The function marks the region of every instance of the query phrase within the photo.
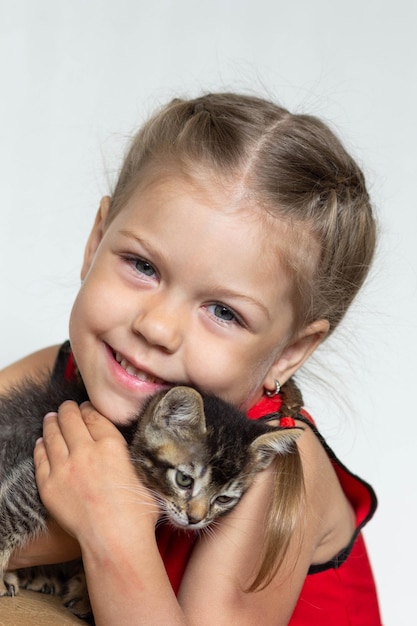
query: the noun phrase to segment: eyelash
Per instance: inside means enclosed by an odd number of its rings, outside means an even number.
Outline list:
[[[158,277],[158,273],[154,266],[147,260],[140,257],[127,255],[123,255],[122,257],[124,261],[126,261],[137,273],[147,277],[148,278]],[[146,265],[154,273],[148,274],[143,270],[139,269],[138,264]]]
[[[217,302],[215,302],[205,306],[209,312],[216,320],[218,323],[227,324],[235,324],[239,326],[245,326],[239,315],[234,310],[228,306]],[[123,260],[131,266],[135,272],[148,278],[159,278],[158,272],[152,264],[144,258],[132,255],[122,255]],[[223,312],[229,312],[233,319],[222,319],[219,315],[215,315],[214,311],[209,310],[213,307],[217,309],[217,307],[223,310]],[[153,273],[150,275],[138,268],[141,263],[147,266]]]
[[[206,306],[209,311],[218,322],[226,324],[236,324],[243,327],[243,323],[240,317],[229,307],[223,304],[217,303],[213,303]],[[226,311],[231,315],[233,319],[226,320],[221,318],[220,316],[214,314],[214,310],[212,313],[210,310],[211,307],[223,309],[221,310]]]

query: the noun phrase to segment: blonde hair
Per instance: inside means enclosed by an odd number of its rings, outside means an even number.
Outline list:
[[[288,225],[290,235],[285,252],[286,265],[293,278],[295,326],[299,328],[318,319],[328,319],[331,333],[339,323],[366,278],[374,253],[376,238],[376,226],[363,174],[337,137],[323,122],[312,116],[292,113],[276,104],[257,97],[228,93],[213,93],[189,100],[175,99],[150,118],[134,137],[114,189],[108,222],[121,210],[139,184],[149,173],[149,167],[163,172],[178,168],[185,172],[208,170],[222,177],[239,177],[255,199],[270,215],[278,217]],[[303,474],[298,450],[296,446],[293,452],[277,460],[277,475],[287,478],[278,484],[266,531],[265,553],[259,572],[249,590],[264,588],[275,574],[284,557],[302,508]]]

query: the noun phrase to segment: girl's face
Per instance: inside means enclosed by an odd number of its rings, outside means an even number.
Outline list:
[[[315,348],[326,331],[326,322],[316,322],[292,338],[293,313],[290,298],[290,281],[280,267],[277,253],[280,237],[285,236],[285,226],[278,220],[266,222],[259,209],[250,207],[239,186],[227,187],[211,180],[204,183],[180,176],[158,178],[149,184],[140,186],[127,204],[106,228],[104,223],[110,199],[104,198],[87,245],[82,273],[83,283],[71,312],[70,337],[75,358],[92,402],[98,410],[115,422],[125,423],[149,396],[162,388],[176,384],[189,384],[219,396],[246,409],[261,397],[265,388],[273,390],[275,377],[283,384]]]

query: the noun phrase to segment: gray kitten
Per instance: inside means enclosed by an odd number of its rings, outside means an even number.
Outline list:
[[[282,429],[270,426],[266,421],[248,420],[246,415],[218,398],[202,394],[190,387],[178,386],[161,392],[152,397],[128,427],[118,427],[128,442],[131,460],[140,479],[156,495],[162,517],[178,528],[199,530],[233,509],[252,483],[256,474],[269,465],[275,456],[290,451],[301,429]],[[17,594],[20,586],[62,595],[64,604],[77,616],[88,619],[91,611],[80,561],[59,565],[8,572],[7,566],[12,552],[46,530],[47,513],[37,491],[32,456],[36,439],[41,436],[43,416],[48,412],[56,410],[64,400],[72,399],[80,403],[88,398],[81,383],[49,381],[43,384],[27,381],[0,399],[0,596]]]

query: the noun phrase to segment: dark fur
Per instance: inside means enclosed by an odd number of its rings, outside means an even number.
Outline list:
[[[133,417],[131,425],[120,429],[128,442],[132,461],[141,480],[156,495],[163,516],[181,528],[202,528],[233,508],[250,485],[256,473],[267,466],[276,455],[290,449],[299,433],[298,429],[282,430],[270,426],[265,422],[248,420],[244,414],[219,399],[201,394],[188,387],[176,387],[152,397],[138,417]],[[88,618],[90,611],[82,568],[79,562],[60,566],[20,570],[18,579],[13,573],[5,573],[11,552],[46,530],[47,513],[37,491],[32,457],[35,442],[42,434],[43,416],[50,411],[55,411],[64,400],[72,399],[80,403],[88,398],[82,384],[48,382],[42,385],[27,381],[0,399],[0,595],[13,595],[18,592],[19,585],[45,592],[59,593],[72,612],[82,618]],[[193,487],[179,487],[178,478],[202,484],[201,493],[192,494]]]

